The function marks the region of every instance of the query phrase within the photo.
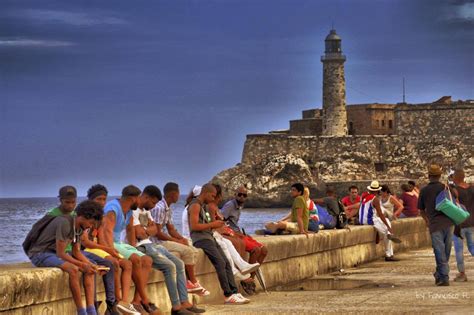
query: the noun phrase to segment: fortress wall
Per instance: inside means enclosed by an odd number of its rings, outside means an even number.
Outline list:
[[[399,105],[395,110],[396,133],[401,136],[429,137],[434,136],[444,137],[446,142],[450,142],[449,137],[452,135],[464,135],[466,140],[474,138],[474,104],[464,103],[465,104],[454,103],[449,105],[439,104],[411,105]]]

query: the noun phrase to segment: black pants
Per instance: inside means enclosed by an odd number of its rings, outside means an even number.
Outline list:
[[[218,279],[225,296],[228,297],[238,292],[238,289],[235,283],[232,268],[225,255],[215,240],[200,240],[192,244],[197,248],[201,248],[205,253],[215,268],[217,273]]]

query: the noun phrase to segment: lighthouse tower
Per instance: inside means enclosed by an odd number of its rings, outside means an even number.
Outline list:
[[[325,40],[325,54],[321,58],[323,65],[323,126],[322,135],[327,136],[344,136],[348,134],[346,105],[345,94],[345,85],[344,64],[346,57],[342,54],[341,43],[341,39],[333,28]]]

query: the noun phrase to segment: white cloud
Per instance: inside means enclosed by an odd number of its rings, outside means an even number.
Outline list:
[[[61,47],[70,46],[74,45],[74,43],[66,41],[53,40],[35,39],[14,38],[12,39],[0,39],[0,47]]]
[[[90,26],[107,24],[110,25],[118,25],[128,23],[124,20],[116,17],[90,13],[85,13],[65,11],[55,10],[33,9],[28,9],[24,10],[11,12],[11,15],[18,17],[26,17],[30,19],[45,23],[52,23],[50,22],[62,23],[77,26]]]

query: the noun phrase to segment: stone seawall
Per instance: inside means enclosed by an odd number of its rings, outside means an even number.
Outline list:
[[[382,257],[384,252],[382,243],[375,245],[375,229],[370,226],[351,226],[351,229],[322,231],[307,238],[299,235],[293,236],[258,237],[259,241],[266,244],[269,250],[268,258],[262,269],[268,288],[301,280],[317,274],[322,274],[344,268],[353,267]],[[12,315],[42,314],[46,315],[59,314],[75,314],[75,308],[68,287],[68,280],[66,275],[56,268],[35,268],[27,263],[0,267],[0,313]],[[431,242],[424,221],[420,218],[397,220],[393,224],[394,232],[399,235],[403,242],[395,245],[395,252],[429,246]],[[200,303],[222,300],[222,292],[218,284],[217,277],[213,268],[209,261],[200,249],[197,264],[197,272],[200,282],[212,293],[209,297],[201,298]],[[170,305],[162,274],[154,270],[147,288],[152,301],[156,302],[162,310],[170,310]],[[104,300],[103,286],[99,279],[98,284],[99,300]]]

